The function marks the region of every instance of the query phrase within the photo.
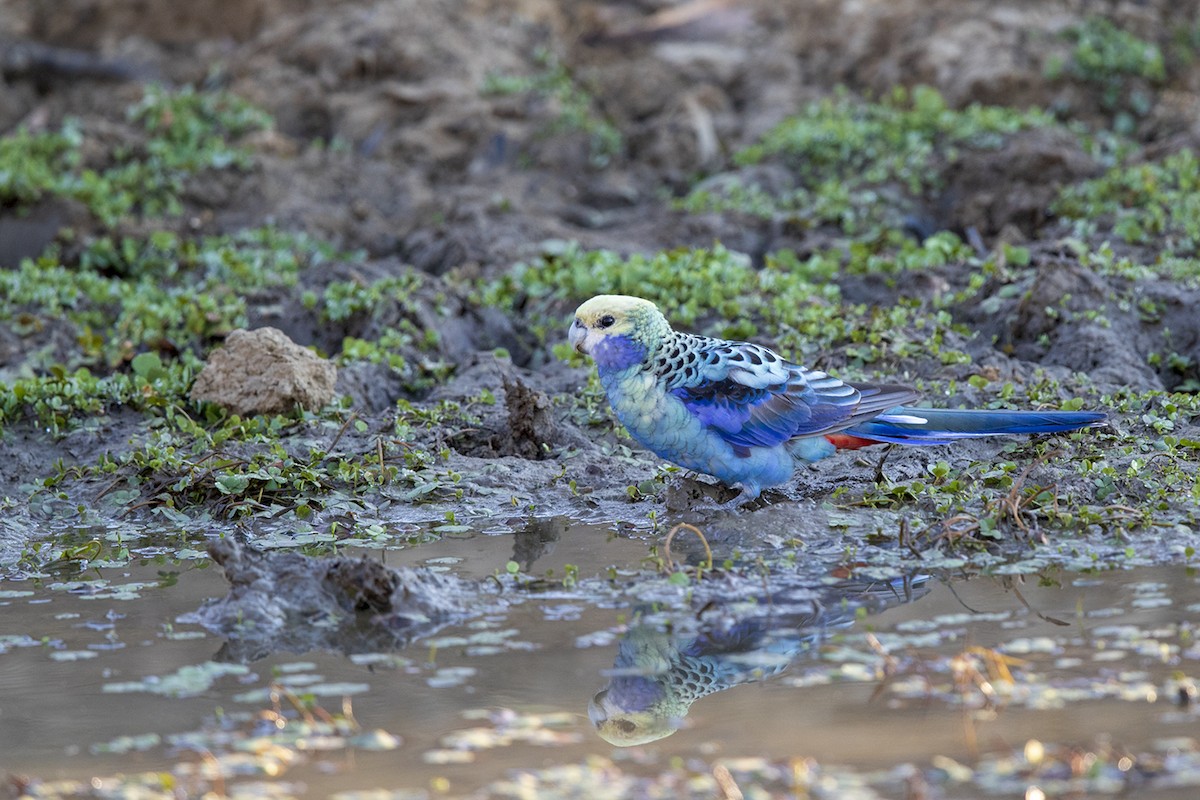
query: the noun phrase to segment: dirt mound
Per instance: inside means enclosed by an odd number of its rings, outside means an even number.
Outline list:
[[[1062,131],[1035,129],[1013,135],[999,149],[979,151],[968,158],[958,158],[941,175],[945,189],[934,202],[940,228],[963,231],[973,228],[990,239],[1011,226],[1022,240],[1031,238],[1047,221],[1049,207],[1064,186],[1098,175],[1101,170],[1099,164],[1083,150],[1077,138]]]
[[[187,619],[227,637],[216,660],[246,663],[276,652],[305,652],[322,649],[348,653],[398,650],[418,636],[426,636],[445,625],[482,612],[484,603],[472,604],[472,598],[481,599],[484,591],[448,575],[421,568],[390,568],[368,558],[314,558],[291,552],[261,552],[227,539],[214,540],[209,554],[224,570],[230,585],[227,596],[206,603]]]
[[[1194,311],[1200,301],[1200,290],[1183,288],[1169,281],[1144,281],[1134,284],[1126,279],[1101,275],[1075,262],[1046,255],[1034,271],[1017,284],[982,292],[988,299],[960,310],[961,317],[980,331],[979,340],[1021,360],[1059,366],[1087,374],[1099,384],[1140,390],[1195,390],[1200,384],[1200,318]]]

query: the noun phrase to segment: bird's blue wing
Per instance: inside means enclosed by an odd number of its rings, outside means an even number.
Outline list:
[[[773,447],[799,436],[814,436],[845,429],[916,397],[917,393],[905,387],[865,385],[853,386],[822,372],[791,364],[766,348],[749,343],[704,340],[701,363],[691,379],[668,389],[697,418],[736,448]]]

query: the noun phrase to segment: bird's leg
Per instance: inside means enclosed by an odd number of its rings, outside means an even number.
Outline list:
[[[713,511],[723,513],[731,513],[740,510],[743,505],[748,502],[742,492],[728,501],[713,504],[707,508]]]
[[[677,501],[675,510],[709,511],[728,512],[736,510],[745,504],[753,504],[760,494],[760,489],[740,484],[733,486],[722,482],[714,483],[694,481],[693,488],[681,497],[682,505]],[[732,497],[722,501],[717,498],[726,497],[728,491],[736,491]]]
[[[722,503],[719,503],[714,506],[714,510],[725,512],[731,512],[739,510],[749,504],[753,503],[759,498],[761,491],[759,487],[751,485],[741,484],[741,491],[732,498]]]

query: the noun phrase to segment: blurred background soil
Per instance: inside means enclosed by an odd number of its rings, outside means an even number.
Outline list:
[[[532,253],[547,238],[568,238],[625,252],[722,241],[731,247],[757,253],[780,243],[715,216],[684,218],[661,201],[664,188],[679,190],[805,104],[843,86],[867,96],[884,97],[896,86],[932,85],[955,107],[972,102],[1046,108],[1089,123],[1106,117],[1099,87],[1047,75],[1071,46],[1062,33],[1098,13],[1148,41],[1162,41],[1200,14],[1197,2],[874,0],[719,0],[557,3],[550,0],[383,0],[368,2],[289,0],[57,0],[5,0],[0,22],[4,75],[0,91],[0,132],[51,127],[68,114],[91,122],[112,117],[141,94],[141,80],[227,88],[274,114],[277,126],[258,143],[262,166],[250,177],[218,174],[189,188],[197,213],[181,224],[217,233],[265,222],[310,231],[377,257],[394,256],[427,272],[503,268]],[[1073,142],[1036,133],[956,164],[940,225],[975,225],[987,239],[1012,222],[1030,229],[1059,184],[1095,170]],[[493,95],[483,91],[491,75],[534,75],[549,57],[563,65],[625,139],[624,151],[598,166],[584,133],[544,137],[554,100],[527,94]],[[1139,138],[1184,147],[1200,138],[1200,68],[1175,72],[1140,122]],[[82,69],[20,56],[29,43],[95,59]]]

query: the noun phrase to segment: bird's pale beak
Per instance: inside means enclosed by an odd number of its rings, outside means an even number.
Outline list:
[[[587,334],[586,328],[576,318],[571,325],[568,334],[568,339],[570,343],[577,352],[586,353],[583,347]]]
[[[607,721],[608,715],[604,705],[607,693],[607,689],[602,689],[592,699],[588,706],[588,713],[591,723],[597,728]]]

